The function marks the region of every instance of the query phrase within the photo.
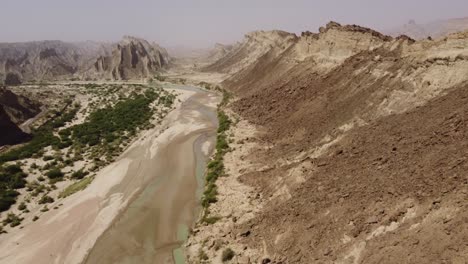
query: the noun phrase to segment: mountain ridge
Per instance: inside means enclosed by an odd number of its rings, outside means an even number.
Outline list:
[[[468,80],[468,32],[455,33],[435,40],[415,40],[405,35],[394,38],[363,27],[331,22],[317,33],[305,32],[299,36],[282,35],[271,45],[253,45],[255,41],[269,37],[247,38],[225,57],[205,69],[209,71],[229,73],[222,85],[235,97],[226,109],[238,124],[232,133],[232,151],[225,160],[241,159],[226,165],[228,177],[221,179],[218,188],[217,202],[210,206],[210,211],[221,219],[213,225],[198,225],[188,243],[188,252],[193,261],[201,248],[210,259],[220,258],[220,252],[202,245],[226,244],[236,252],[241,252],[244,263],[253,263],[394,263],[406,258],[418,263],[456,262],[467,257],[468,251],[459,248],[468,231],[455,228],[466,219],[466,179],[458,175],[468,164],[458,153],[467,151],[468,142],[465,103]],[[450,161],[458,161],[454,167]]]

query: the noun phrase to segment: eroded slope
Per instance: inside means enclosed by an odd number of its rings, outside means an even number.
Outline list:
[[[405,36],[392,38],[359,26],[344,26],[331,22],[317,34],[307,32],[293,39],[292,44],[280,52],[267,51],[260,56],[243,55],[232,60],[228,57],[217,66],[235,64],[239,61],[252,61],[238,70],[223,84],[238,97],[229,107],[235,111],[231,116],[255,126],[257,133],[244,139],[233,130],[232,156],[238,155],[239,171],[227,164],[228,177],[234,177],[235,186],[220,186],[219,201],[212,208],[223,217],[216,224],[197,226],[195,237],[190,241],[190,252],[200,247],[214,263],[221,261],[221,248],[233,248],[236,253],[234,260],[240,263],[258,262],[269,263],[422,263],[450,261],[463,263],[468,253],[463,245],[467,242],[466,218],[467,180],[463,173],[466,169],[467,135],[465,103],[468,77],[468,33],[460,33],[438,40],[415,41]],[[249,194],[238,194],[235,190],[249,190]],[[229,197],[237,197],[242,204],[232,202]],[[222,179],[220,184],[233,183]],[[246,186],[238,189],[237,184]]]

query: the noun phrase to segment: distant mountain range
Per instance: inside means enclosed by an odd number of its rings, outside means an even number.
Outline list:
[[[19,43],[0,43],[0,80],[5,80],[7,85],[27,81],[59,80],[68,79],[125,79],[144,78],[152,76],[169,64],[169,57],[167,51],[156,44],[142,39],[127,36],[117,44],[92,42],[70,43],[59,41],[46,41]]]
[[[411,37],[415,39],[422,39],[430,37],[437,38],[445,36],[452,33],[468,30],[468,17],[464,17],[466,18],[461,18],[441,20],[436,21],[424,24],[419,24],[415,21],[411,20],[406,24],[400,27],[391,30],[387,33],[394,36],[402,35],[403,34]]]

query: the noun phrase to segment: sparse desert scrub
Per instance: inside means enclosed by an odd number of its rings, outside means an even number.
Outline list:
[[[21,218],[16,215],[12,213],[9,213],[5,219],[3,221],[3,225],[11,225],[9,226],[14,227],[20,225],[23,220],[23,218]]]

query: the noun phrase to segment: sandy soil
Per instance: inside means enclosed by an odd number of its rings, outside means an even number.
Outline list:
[[[63,204],[62,210],[53,210],[37,221],[16,232],[3,235],[0,244],[0,263],[80,263],[101,235],[113,222],[116,217],[129,203],[142,185],[149,180],[144,173],[137,173],[143,168],[139,166],[145,160],[156,160],[161,156],[165,156],[162,145],[185,137],[190,139],[192,132],[207,128],[200,115],[194,115],[192,120],[185,118],[181,113],[182,104],[179,103],[176,109],[168,115],[161,125],[147,132],[128,149],[117,161],[101,170],[88,188],[59,202]],[[178,91],[183,94],[179,98],[184,102],[189,102],[195,92],[189,91]],[[151,162],[147,162],[143,171],[157,170]],[[202,121],[197,124],[197,119]],[[50,207],[57,206],[53,203]]]

